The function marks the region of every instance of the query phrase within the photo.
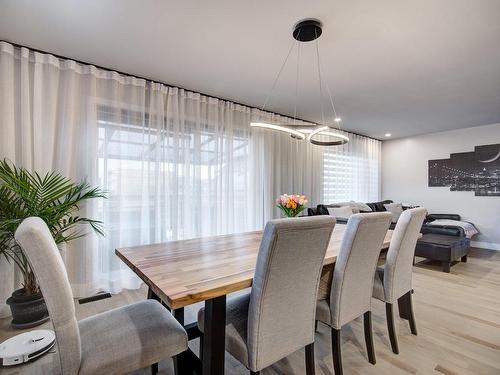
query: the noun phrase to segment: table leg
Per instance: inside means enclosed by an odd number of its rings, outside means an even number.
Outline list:
[[[181,308],[173,310],[173,314],[176,319],[180,324],[184,326],[184,308]]]
[[[161,300],[155,292],[150,288],[148,288],[147,300],[148,299],[152,299],[157,301],[161,303]],[[152,374],[157,374],[158,372],[158,367],[159,369],[158,363],[155,363],[151,365],[151,370]]]
[[[195,373],[189,364],[189,361],[186,355],[187,351],[179,354],[173,358],[174,368],[174,372],[176,375],[189,374]],[[183,327],[184,325],[184,308],[180,308],[172,311],[175,318]],[[189,352],[189,347],[188,350]]]
[[[148,294],[147,298],[149,299],[153,299],[159,302],[169,311],[171,311],[170,307],[163,301],[162,301],[156,293],[150,288],[148,288]]]
[[[192,351],[188,348],[185,352],[179,354],[173,358],[174,366],[174,370],[176,375],[201,375],[201,368],[200,361]],[[167,310],[172,312],[173,315],[178,322],[185,327],[184,322],[184,308],[176,309],[172,311],[158,296],[150,287],[148,290],[148,299],[153,299],[161,303]],[[152,364],[152,370],[153,374],[158,372],[158,364]],[[191,329],[190,331],[194,332],[195,330]]]
[[[203,344],[203,352],[202,375],[224,375],[225,339],[226,311],[226,296],[221,296],[205,301],[204,331]]]
[[[153,299],[161,303],[161,300],[157,294],[150,288],[148,288],[148,292],[147,299]]]

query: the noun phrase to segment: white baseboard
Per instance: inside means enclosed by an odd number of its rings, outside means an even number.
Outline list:
[[[500,251],[500,244],[496,243],[483,242],[479,241],[471,241],[471,246],[474,247],[486,249],[495,250]]]

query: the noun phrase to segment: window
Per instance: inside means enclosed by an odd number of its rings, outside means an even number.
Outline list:
[[[99,218],[106,223],[106,236],[99,239],[100,263],[104,269],[120,269],[113,254],[115,248],[242,231],[248,230],[243,216],[234,221],[235,213],[245,212],[248,183],[248,170],[247,165],[249,136],[245,131],[233,130],[229,136],[213,125],[186,122],[183,131],[174,131],[173,120],[161,119],[161,126],[152,126],[160,120],[140,111],[134,112],[106,106],[98,106],[97,116],[98,132],[98,173],[99,183],[108,193],[108,199],[99,201]]]
[[[360,151],[358,146],[357,152],[351,150],[348,152],[346,147],[333,148],[325,149],[323,160],[324,165],[323,188],[323,200],[325,204],[340,202],[352,201],[371,202],[379,200],[379,178],[380,170],[379,166],[380,150],[380,142],[362,137],[364,140],[363,146],[370,146],[364,148]],[[351,142],[358,143],[356,137],[351,137]]]

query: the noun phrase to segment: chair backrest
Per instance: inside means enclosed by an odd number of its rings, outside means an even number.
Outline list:
[[[386,262],[384,268],[384,289],[385,301],[391,303],[395,301],[404,294],[411,290],[413,259],[417,240],[424,220],[428,211],[424,208],[415,208],[406,210],[400,215],[393,234],[387,256]]]
[[[24,220],[19,226],[14,237],[27,258],[41,289],[54,329],[58,346],[58,352],[60,360],[61,373],[72,375],[78,373],[81,360],[81,345],[78,324],[76,319],[72,292],[65,267],[56,244],[47,226],[43,220],[37,217],[31,217]]]
[[[333,328],[339,329],[345,324],[370,310],[375,271],[383,242],[392,219],[392,214],[388,212],[366,213],[354,214],[349,218],[342,242],[340,251],[335,265],[330,296],[331,323]]]
[[[248,334],[247,341],[250,371],[258,371],[266,367],[314,341],[314,326],[319,280],[326,252],[336,220],[330,216],[314,216],[310,217],[273,220],[266,224],[258,255],[255,274],[251,292],[248,319]]]

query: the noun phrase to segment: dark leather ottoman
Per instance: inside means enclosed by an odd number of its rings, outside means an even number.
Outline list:
[[[440,234],[428,233],[422,236],[417,242],[415,252],[415,256],[423,257],[429,259],[439,261],[442,263],[443,271],[449,273],[452,263],[460,260],[466,262],[470,247],[470,239],[463,237]]]

